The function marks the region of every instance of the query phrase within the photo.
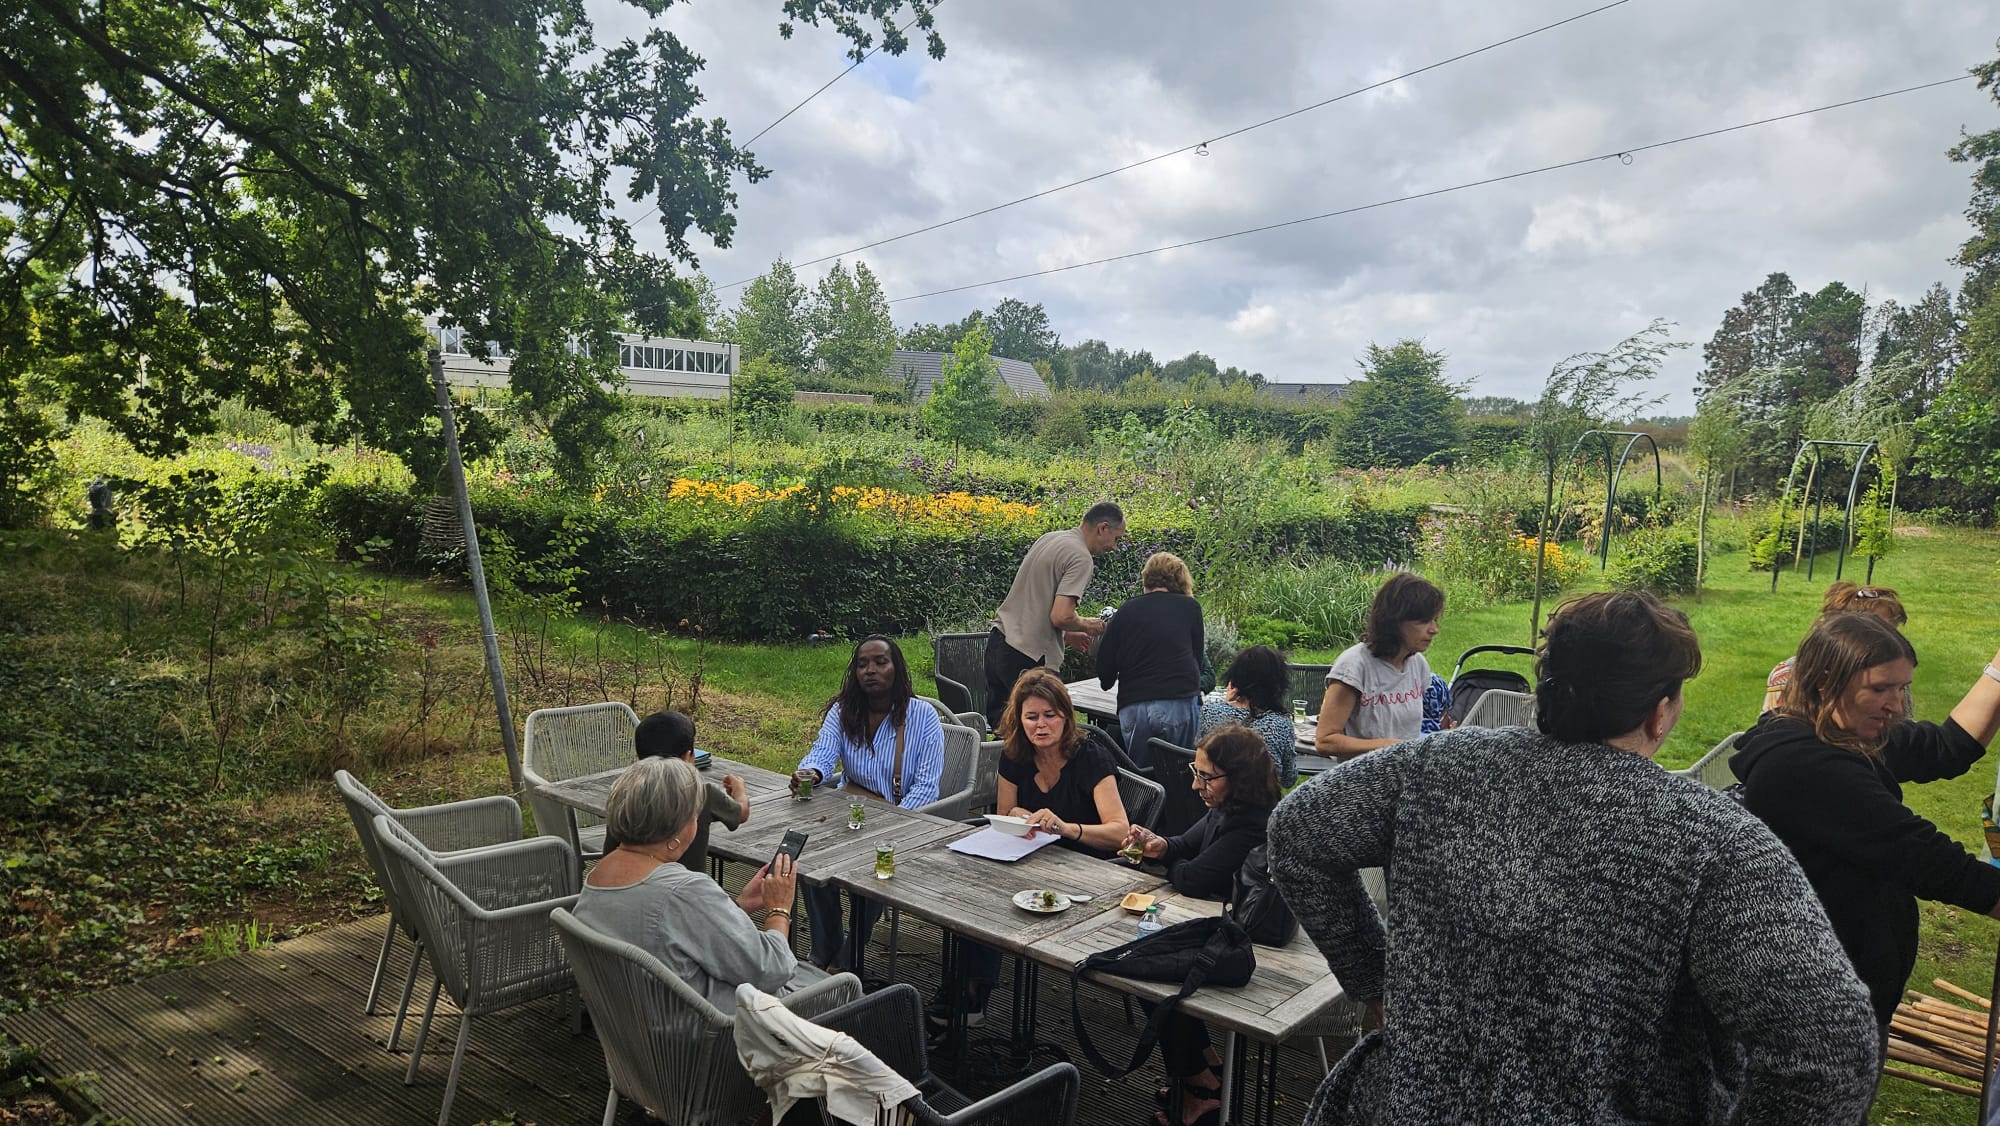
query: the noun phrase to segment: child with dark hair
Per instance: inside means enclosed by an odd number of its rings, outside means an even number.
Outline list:
[[[717,821],[732,831],[749,819],[750,809],[744,784],[740,778],[726,773],[719,783],[710,781],[703,786],[702,805],[693,842],[679,860],[689,871],[702,872],[707,867],[710,824]],[[640,759],[651,757],[677,759],[695,765],[695,730],[692,718],[678,710],[652,713],[641,720],[634,734],[636,756]],[[607,839],[606,850],[616,847],[617,842]]]

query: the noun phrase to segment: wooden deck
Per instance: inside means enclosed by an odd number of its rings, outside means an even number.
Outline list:
[[[384,924],[377,919],[324,930],[256,952],[170,973],[0,1019],[0,1031],[40,1050],[39,1066],[52,1078],[76,1078],[106,1112],[138,1125],[435,1123],[457,1017],[442,1000],[417,1086],[402,1085],[408,1054],[384,1051],[394,1017],[359,1012]],[[594,1035],[573,1036],[557,1002],[546,1000],[478,1019],[453,1112],[453,1123],[597,1123],[606,1090],[605,1070]],[[1150,1117],[1156,1074],[1143,1072],[1109,1083],[1084,1066],[1080,1123],[1141,1123]],[[1308,1051],[1288,1048],[1281,1053],[1278,1122],[1297,1122],[1318,1078],[1318,1062]],[[897,976],[928,990],[935,981],[938,932],[905,917]],[[1082,1060],[1068,1042],[1068,983],[1064,975],[1042,975],[1040,1034]],[[1113,1029],[1106,1044],[1131,1044],[1120,1003],[1102,990],[1086,990],[1086,1019]],[[870,952],[870,973],[886,968],[884,923]],[[1001,1032],[1008,1005],[996,995],[986,1031]],[[409,948],[400,940],[390,969],[399,987]],[[626,1102],[619,1123],[644,1123],[643,1112]],[[959,1085],[975,1094],[1004,1084],[968,1079]],[[418,1023],[414,1016],[403,1032],[406,1050]],[[428,982],[420,979],[415,1008],[428,994]]]

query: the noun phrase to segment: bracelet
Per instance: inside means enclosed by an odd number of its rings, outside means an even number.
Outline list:
[[[792,915],[791,910],[784,908],[772,908],[766,910],[766,918],[767,922],[772,916],[782,916],[789,921]]]
[[[1074,839],[1081,842],[1083,835],[1083,826],[1081,823],[1077,823],[1076,827],[1076,835]]]
[[[1994,664],[1988,663],[1983,670],[1985,676],[2000,683],[2000,668],[1996,668]]]

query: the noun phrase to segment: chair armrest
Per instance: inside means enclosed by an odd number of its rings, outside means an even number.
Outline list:
[[[894,1071],[914,1082],[923,1078],[928,1070],[923,1014],[916,989],[907,983],[899,983],[866,995],[819,1016],[816,1023],[848,1034],[872,1052]]]
[[[518,803],[509,796],[493,796],[484,798],[390,811],[390,816],[435,853],[443,853],[522,840],[522,814]]]
[[[779,1001],[784,1007],[808,1019],[815,1019],[825,1013],[852,1002],[862,995],[861,982],[852,972],[832,975],[792,993],[782,996]]]
[[[1003,1116],[1005,1122],[1032,1122],[1057,1126],[1070,1126],[1074,1123],[1080,1076],[1073,1064],[1058,1063],[949,1115],[940,1116],[944,1126],[964,1126],[999,1118],[1010,1108],[1020,1108],[1024,1113]]]
[[[976,786],[970,785],[954,793],[942,796],[930,803],[917,807],[912,811],[945,818],[951,820],[959,820],[971,802]]]

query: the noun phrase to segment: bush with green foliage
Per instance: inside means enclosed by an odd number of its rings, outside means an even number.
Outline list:
[[[1607,574],[1610,583],[1618,589],[1641,590],[1663,595],[1694,592],[1698,584],[1698,544],[1692,532],[1680,527],[1654,524],[1642,527],[1617,539]]]

